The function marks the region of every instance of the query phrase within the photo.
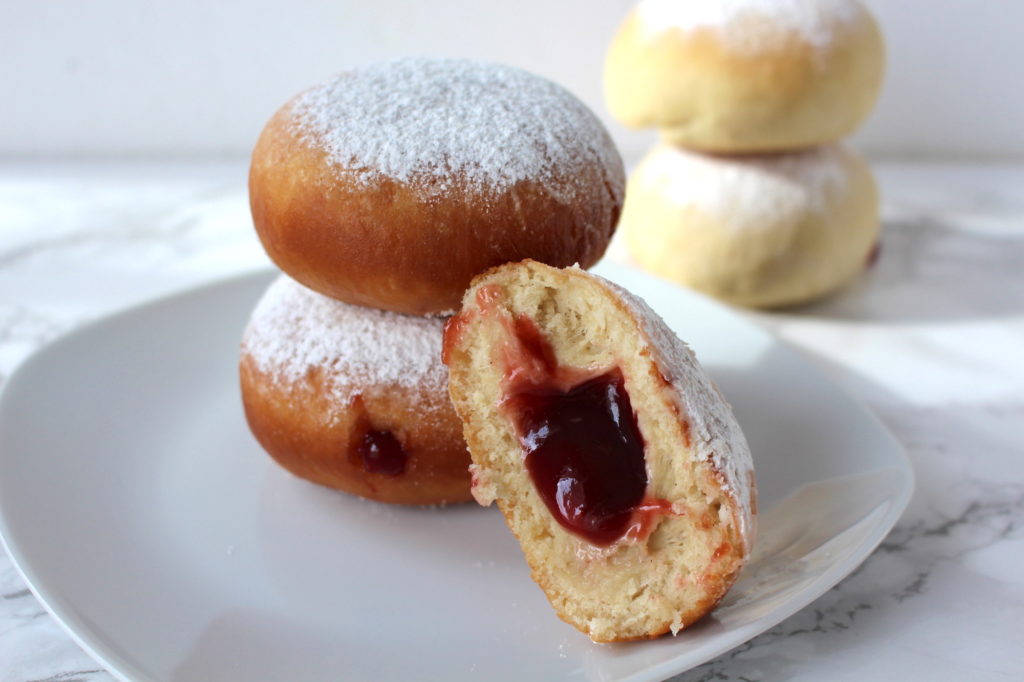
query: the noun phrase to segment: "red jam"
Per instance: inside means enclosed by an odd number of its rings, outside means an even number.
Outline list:
[[[480,314],[487,316],[496,316],[500,314],[498,307],[502,299],[502,290],[499,286],[491,284],[483,286],[478,289],[475,297],[478,311],[468,307],[453,316],[445,323],[442,350],[442,362],[446,365],[450,365],[450,358],[454,348],[458,345],[467,326]]]
[[[523,452],[524,464],[542,500],[555,519],[566,529],[596,546],[609,546],[621,539],[645,540],[662,516],[674,513],[670,502],[645,497],[648,482],[643,441],[619,367],[579,368],[560,365],[551,344],[529,316],[511,314],[504,306],[504,290],[495,284],[478,288],[474,308],[467,308],[451,319],[445,328],[444,359],[446,363],[469,323],[480,315],[503,326],[505,339],[495,350],[494,361],[503,367],[501,408],[514,425]]]
[[[881,244],[880,240],[876,240],[872,246],[866,258],[865,268],[872,268],[878,261],[881,254]]]
[[[407,459],[406,453],[392,433],[388,431],[369,430],[364,435],[357,448],[359,458],[365,471],[388,476],[397,476],[404,473]]]
[[[671,502],[663,499],[645,498],[636,508],[630,524],[625,533],[626,538],[641,541],[646,540],[657,526],[658,521],[664,516],[675,515],[679,513]]]
[[[644,499],[647,483],[643,441],[636,422],[620,370],[614,369],[564,391],[554,387],[532,387],[508,397],[504,404],[514,416],[525,457],[525,465],[541,497],[552,514],[564,527],[596,545],[607,546],[622,537],[632,524],[634,512]]]

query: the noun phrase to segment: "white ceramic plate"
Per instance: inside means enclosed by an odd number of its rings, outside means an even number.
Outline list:
[[[909,500],[914,480],[907,458],[880,423],[772,337],[713,302],[627,269],[605,265],[598,271],[642,296],[688,341],[733,404],[755,455],[762,513],[756,555],[724,603],[705,621],[674,638],[620,645],[596,645],[555,617],[496,510],[468,505],[435,510],[393,508],[317,487],[284,473],[264,455],[246,429],[236,386],[236,347],[248,313],[273,274],[258,272],[159,301],[93,324],[59,340],[27,361],[10,380],[0,402],[0,530],[9,551],[35,593],[84,648],[116,674],[134,680],[603,680],[656,680],[683,671],[738,645],[797,611],[851,572],[887,534]]]

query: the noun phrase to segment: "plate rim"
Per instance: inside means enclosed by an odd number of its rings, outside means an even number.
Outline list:
[[[106,672],[124,682],[152,679],[120,656],[76,616],[69,605],[65,608],[62,598],[51,591],[37,575],[12,534],[4,499],[0,495],[0,541],[17,573],[33,595],[64,632],[88,655],[104,667]],[[90,333],[95,329],[167,304],[190,297],[201,297],[209,291],[240,284],[245,280],[272,277],[276,271],[264,264],[229,275],[160,294],[88,320],[54,337],[33,351],[16,365],[0,389],[0,415],[6,410],[13,386],[22,381],[45,356],[60,346],[73,343],[76,337]],[[0,477],[6,459],[0,448]],[[80,628],[89,635],[82,634],[75,628]],[[0,443],[4,436],[0,432]]]
[[[619,679],[631,682],[652,682],[685,672],[714,659],[774,627],[815,601],[857,569],[875,550],[893,529],[907,508],[916,488],[916,476],[912,462],[906,450],[884,422],[861,399],[809,361],[797,347],[756,321],[744,317],[735,310],[698,292],[677,287],[681,295],[693,297],[714,306],[719,313],[772,341],[842,397],[888,441],[893,461],[891,468],[899,471],[902,485],[889,507],[874,524],[868,539],[861,540],[845,560],[831,565],[797,594],[763,616],[739,628],[742,638],[733,637],[718,646],[709,647],[699,662],[680,668],[675,659],[665,660]],[[0,496],[0,541],[17,573],[33,595],[67,635],[86,653],[116,679],[128,681],[153,679],[115,651],[108,639],[84,623],[54,587],[49,585],[36,574],[31,561],[23,552],[9,524],[6,502]],[[13,389],[35,370],[47,354],[99,328],[188,298],[201,298],[213,291],[263,281],[268,284],[280,272],[272,267],[261,265],[143,300],[84,322],[48,341],[20,361],[0,389],[0,415],[7,411]],[[596,274],[628,272],[630,276],[662,286],[676,286],[630,265],[604,261],[594,268]],[[0,476],[6,459],[0,450]]]

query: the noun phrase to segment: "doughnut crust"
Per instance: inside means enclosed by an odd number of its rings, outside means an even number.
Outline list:
[[[420,505],[460,502],[470,500],[469,457],[461,433],[461,425],[447,397],[447,369],[439,362],[444,321],[440,318],[421,318],[353,306],[324,297],[283,276],[273,283],[255,309],[241,344],[240,378],[243,404],[251,431],[266,451],[284,468],[309,481],[381,502]],[[382,441],[389,459],[377,459]]]
[[[718,157],[692,153],[663,144],[652,149],[632,174],[621,226],[630,253],[640,266],[659,276],[730,303],[750,307],[771,308],[807,302],[834,292],[862,272],[879,232],[879,201],[873,174],[863,160],[839,144],[789,154]]]
[[[723,597],[747,559],[755,532],[756,492],[750,451],[730,408],[685,346],[645,303],[610,283],[575,268],[561,270],[528,261],[499,267],[475,279],[465,297],[462,310],[445,327],[445,360],[450,369],[450,392],[472,454],[473,496],[483,505],[496,501],[521,546],[534,577],[562,619],[600,642],[648,638],[684,628],[703,616]],[[551,427],[525,433],[518,422],[516,385],[526,377],[529,393],[549,376],[546,372],[576,376],[572,384],[585,387],[594,376],[620,376],[643,443],[642,464],[646,472],[641,502],[619,526],[625,532],[596,541],[565,525],[545,497],[530,459],[538,438],[550,437]],[[568,515],[582,499],[596,514],[609,507],[607,498],[587,496],[586,480],[601,472],[587,469],[598,461],[598,444],[570,443],[564,450],[580,449],[585,459],[560,469],[556,497],[559,510]],[[523,328],[536,328],[536,334],[519,335]],[[614,486],[626,480],[616,476],[610,479]],[[579,484],[583,495],[571,492]]]
[[[249,178],[250,203],[256,230],[270,258],[294,279],[323,294],[353,304],[412,314],[438,313],[455,309],[472,277],[491,266],[528,257],[556,265],[593,265],[603,254],[620,215],[625,180],[622,161],[605,129],[585,105],[557,84],[510,67],[464,60],[403,59],[344,72],[288,101],[268,122],[254,149]]]
[[[714,0],[643,0],[622,24],[607,54],[605,68],[606,103],[614,117],[631,128],[659,127],[664,140],[689,149],[709,152],[740,153],[798,149],[835,141],[854,130],[873,108],[881,85],[884,68],[884,43],[875,21],[857,0]]]

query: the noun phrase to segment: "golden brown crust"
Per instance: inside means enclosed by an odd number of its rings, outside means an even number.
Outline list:
[[[502,263],[529,257],[558,267],[578,263],[586,268],[600,260],[614,231],[621,209],[622,189],[608,184],[609,170],[593,165],[570,178],[556,176],[544,182],[524,179],[505,191],[482,195],[456,177],[450,179],[443,197],[432,197],[414,184],[381,178],[368,187],[356,172],[330,165],[323,150],[313,147],[294,125],[289,105],[284,105],[267,124],[254,149],[249,179],[250,203],[256,230],[270,258],[286,273],[311,289],[345,302],[412,314],[434,313],[457,308],[468,283],[477,273]],[[571,202],[561,199],[554,185],[570,183],[589,190]]]
[[[240,364],[240,381],[244,410],[251,430],[264,449],[282,466],[294,474],[315,483],[382,502],[417,505],[463,502],[470,499],[469,456],[461,435],[462,427],[446,395],[412,395],[409,389],[377,385],[369,385],[347,406],[338,406],[319,373],[313,370],[301,381],[287,382],[259,370],[250,355],[243,352]],[[405,472],[396,476],[367,472],[355,450],[359,442],[369,429],[392,432],[408,456]],[[431,419],[412,418],[410,405],[439,404],[439,409],[431,410]]]

